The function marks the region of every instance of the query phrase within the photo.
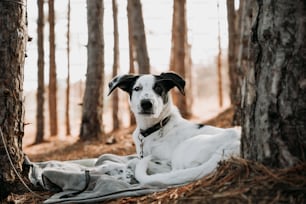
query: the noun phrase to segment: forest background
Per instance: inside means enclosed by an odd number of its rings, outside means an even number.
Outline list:
[[[211,118],[230,105],[229,94],[229,85],[227,61],[228,35],[226,1],[212,1],[206,0],[200,1],[196,0],[186,4],[187,29],[188,41],[191,47],[191,51],[192,89],[186,91],[192,93],[193,104],[190,108],[195,120],[202,121]],[[70,25],[70,79],[71,83],[70,102],[70,115],[71,135],[77,137],[80,130],[80,122],[82,114],[82,103],[85,86],[87,62],[87,30],[86,1],[76,0],[71,2]],[[145,29],[152,73],[158,73],[169,70],[171,46],[171,30],[173,7],[173,0],[161,0],[153,1],[143,0],[142,6]],[[25,136],[22,144],[26,146],[34,142],[33,141],[36,130],[36,100],[37,78],[37,17],[37,3],[29,0],[28,5],[28,24],[29,34],[33,39],[27,46],[28,57],[25,62],[25,77],[24,81],[25,99],[25,124]],[[67,39],[66,35],[67,29],[67,2],[54,1],[55,15],[55,32],[57,79],[58,119],[59,130],[58,137],[65,139],[65,111],[67,68]],[[114,36],[112,6],[112,0],[105,0],[104,5],[104,29],[105,51],[105,89],[107,89],[107,83],[112,77]],[[125,74],[129,72],[129,47],[127,13],[127,1],[118,1],[118,16],[120,63],[119,74]],[[49,120],[47,99],[49,67],[49,41],[48,6],[45,2],[44,7],[45,16],[44,37],[45,83],[45,137],[49,138]],[[219,106],[217,75],[218,37],[218,32],[220,33],[221,47],[222,51],[223,103],[222,107]],[[110,97],[104,97],[104,127],[106,132],[110,132],[113,128],[111,116],[111,102]],[[123,127],[129,127],[129,114],[126,94],[121,93],[120,108],[120,117]]]

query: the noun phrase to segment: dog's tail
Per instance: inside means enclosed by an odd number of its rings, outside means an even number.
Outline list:
[[[179,185],[188,183],[199,179],[207,175],[212,172],[217,166],[219,161],[221,161],[223,157],[222,153],[215,153],[208,161],[196,167],[181,169],[173,170],[169,172],[165,173],[161,173],[150,175],[146,174],[148,166],[151,159],[150,156],[140,160],[136,167],[135,172],[135,176],[138,181],[142,184],[155,185]]]

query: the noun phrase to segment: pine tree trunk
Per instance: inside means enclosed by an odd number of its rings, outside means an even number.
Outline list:
[[[37,120],[36,133],[35,144],[38,144],[43,142],[44,136],[44,86],[45,88],[44,81],[44,35],[43,31],[44,27],[44,17],[43,4],[44,4],[43,0],[39,0],[37,1],[38,5],[38,16],[37,31],[38,35],[37,39],[38,53],[38,78],[37,99],[37,109],[36,122]]]
[[[218,89],[219,103],[219,107],[222,107],[223,105],[223,92],[222,71],[222,60],[221,62],[222,54],[221,43],[220,26],[220,20],[219,15],[220,17],[219,10],[219,2],[217,3],[218,15],[218,50],[217,63],[217,67],[218,85]]]
[[[113,77],[117,76],[119,68],[119,42],[118,23],[118,7],[117,2],[116,0],[112,0],[113,17],[114,33],[114,47],[113,51],[114,57],[113,62]],[[120,128],[119,113],[119,95],[118,91],[116,91],[113,93],[112,100],[112,110],[113,126],[113,130],[116,130]]]
[[[241,125],[241,89],[243,78],[244,69],[247,69],[248,54],[249,40],[251,27],[252,13],[252,8],[246,8],[247,4],[246,1],[239,1],[239,9],[235,11],[235,5],[234,0],[227,0],[227,8],[228,30],[229,35],[228,38],[229,43],[228,46],[228,64],[229,68],[230,88],[230,97],[231,103],[234,109],[234,115],[232,125]]]
[[[241,14],[242,6],[245,2],[240,0],[239,9],[237,12],[235,9],[235,0],[227,0],[227,11],[228,33],[228,65],[230,84],[230,100],[235,112],[234,115],[232,125],[241,125],[241,109],[240,111],[241,105],[241,91],[240,87],[241,87],[242,76],[239,71],[238,60],[238,51],[239,53],[238,47],[243,45],[239,45],[240,40],[241,26],[240,19],[241,21]]]
[[[177,36],[177,29],[179,26],[179,6],[179,1],[177,1],[173,0],[173,8],[172,19],[172,23],[171,42],[171,50],[170,57],[169,70],[173,72],[178,72],[177,69],[176,65],[177,63],[176,61],[177,59],[175,54],[178,49]],[[173,102],[176,106],[178,102],[178,93],[177,93],[174,91],[176,90],[172,91],[172,96]]]
[[[140,0],[128,0],[128,1],[131,5],[129,8],[128,12],[131,12],[132,22],[133,42],[135,47],[136,53],[136,58],[138,66],[139,74],[146,74],[150,73],[150,65],[148,53],[147,48],[145,31],[143,17],[142,12],[142,8]]]
[[[133,40],[133,27],[132,10],[132,2],[133,1],[129,0],[127,2],[127,10],[128,26],[129,44],[129,73],[133,73],[135,74],[136,72],[134,64],[135,58],[135,48]],[[136,120],[134,115],[130,108],[129,110],[130,116],[130,124],[131,126],[136,124]]]
[[[22,150],[22,140],[24,133],[23,83],[24,73],[24,65],[26,50],[26,43],[28,39],[26,21],[26,2],[24,1],[13,2],[7,1],[0,1],[0,63],[0,144],[0,201],[4,198],[17,187],[18,180],[8,159],[4,144],[6,145],[14,166],[19,173],[23,172],[22,163],[23,165],[24,156]]]
[[[67,83],[66,94],[65,115],[66,131],[66,135],[71,135],[70,122],[70,12],[71,8],[70,4],[70,0],[68,0],[67,19]]]
[[[306,57],[305,53],[306,47],[306,5],[305,1],[284,1],[286,0],[269,1],[257,0],[257,7],[251,6],[248,8],[255,8],[255,12],[251,40],[250,60],[246,75],[246,81],[243,88],[243,118],[242,153],[245,158],[255,160],[272,167],[286,167],[294,165],[299,161],[305,161],[306,155],[306,73]]]
[[[103,1],[99,0],[87,0],[87,13],[88,35],[88,45],[87,49],[88,55],[87,67],[86,84],[83,102],[83,109],[81,126],[80,135],[80,140],[102,139],[103,131],[103,95],[104,73],[104,48],[103,25],[103,14],[104,12]]]
[[[56,72],[55,51],[55,23],[54,4],[54,0],[49,0],[49,27],[50,31],[49,38],[50,47],[49,50],[50,67],[49,76],[49,100],[48,98],[49,104],[49,111],[50,135],[53,136],[57,135],[58,131],[57,120],[57,91]]]
[[[173,22],[172,29],[173,27],[172,34],[172,48],[173,54],[171,54],[170,65],[170,70],[176,72],[182,76],[182,77],[187,79],[186,68],[187,70],[186,63],[187,56],[188,50],[187,36],[187,32],[186,9],[186,0],[175,0],[173,8],[173,15],[176,19]],[[190,117],[190,112],[187,105],[187,97],[182,96],[178,90],[175,89],[172,91],[173,95],[173,100],[179,109],[183,117]]]
[[[170,57],[169,70],[174,72],[176,71],[175,64],[175,59],[174,54],[176,49],[177,51],[177,45],[176,40],[177,42],[176,36],[177,36],[175,31],[178,26],[178,20],[177,22],[178,16],[178,6],[179,6],[177,1],[173,0],[173,9],[172,18],[171,41],[171,48]],[[175,100],[174,102],[176,103]]]
[[[185,77],[186,85],[185,90],[188,90],[184,93],[186,94],[184,98],[186,100],[187,108],[187,117],[191,117],[192,113],[192,109],[194,100],[194,89],[192,65],[191,51],[191,47],[192,45],[188,43],[187,29],[186,27],[186,32],[185,47],[186,51],[185,62]]]
[[[237,49],[236,51],[237,41],[237,37],[238,29],[236,29],[236,24],[238,16],[235,10],[235,0],[228,0],[226,1],[227,5],[227,12],[228,32],[228,64],[229,68],[230,88],[230,97],[231,103],[234,107],[236,105],[235,102],[237,101],[236,96],[236,91],[238,86],[236,78],[237,74],[236,73]]]
[[[128,28],[129,46],[129,72],[132,73],[136,73],[135,70],[134,64],[135,58],[135,51],[133,39],[133,29],[132,8],[132,4],[131,0],[128,0],[127,3],[127,12],[128,24]]]

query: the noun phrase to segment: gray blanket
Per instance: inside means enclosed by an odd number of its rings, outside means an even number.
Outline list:
[[[135,164],[138,158],[134,155],[128,156],[119,156],[111,154],[106,154],[97,159],[87,159],[67,161],[55,161],[39,162],[33,163],[29,173],[29,180],[35,185],[41,185],[44,189],[57,192],[43,203],[93,203],[122,197],[137,196],[143,195],[154,192],[165,190],[166,186],[145,186],[138,183],[134,176]]]

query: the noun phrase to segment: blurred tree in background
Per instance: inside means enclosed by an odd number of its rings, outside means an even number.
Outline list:
[[[50,65],[49,72],[49,94],[48,98],[49,106],[49,115],[50,131],[50,135],[55,137],[58,133],[58,126],[57,105],[57,81],[55,53],[56,50],[55,46],[55,17],[54,4],[54,0],[48,0],[49,10],[49,41],[49,67]]]
[[[37,45],[38,59],[37,63],[38,69],[38,80],[37,95],[37,99],[36,120],[37,121],[36,128],[36,135],[34,143],[37,144],[42,143],[44,139],[44,132],[45,128],[44,124],[45,120],[44,109],[44,100],[45,89],[44,70],[44,65],[45,67],[44,58],[44,31],[43,33],[44,27],[44,11],[43,7],[44,5],[44,1],[42,0],[37,0],[38,11],[37,30]]]
[[[103,18],[104,12],[103,1],[99,0],[87,0],[87,14],[88,36],[88,44],[87,51],[88,55],[86,81],[85,91],[83,100],[82,109],[83,107],[80,135],[80,140],[103,139],[104,141],[103,118],[103,97],[104,89],[103,91],[104,77],[104,48],[103,25]]]

